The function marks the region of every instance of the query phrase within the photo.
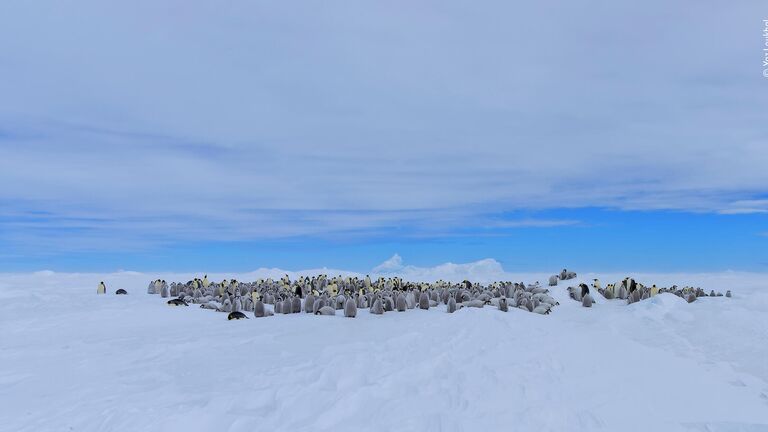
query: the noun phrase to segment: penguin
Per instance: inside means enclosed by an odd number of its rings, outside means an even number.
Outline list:
[[[227,318],[229,320],[233,320],[248,319],[248,317],[243,313],[239,311],[230,312]]]
[[[350,297],[346,302],[345,304],[344,311],[344,316],[352,318],[356,317],[357,309],[356,303],[354,298]]]
[[[98,286],[97,289],[97,294],[105,294],[106,292],[106,287],[103,281],[101,281]]]
[[[254,316],[255,318],[264,317],[266,316],[264,303],[262,302],[260,298],[255,301],[254,306]]]
[[[401,293],[398,293],[396,297],[395,304],[395,309],[399,312],[403,312],[407,310],[407,304],[405,296]]]
[[[315,297],[313,292],[311,292],[306,296],[305,301],[305,303],[304,307],[305,313],[313,313],[313,306],[315,301]]]
[[[162,284],[161,286],[160,293],[162,298],[168,298],[169,296],[169,290],[167,284]]]
[[[207,274],[205,274],[202,283],[203,288],[209,288],[207,287],[211,284],[210,283],[207,277]]]
[[[408,292],[405,297],[406,297],[406,304],[408,309],[414,309],[416,306],[416,299],[414,294],[413,291],[408,291]]]
[[[454,297],[450,297],[448,300],[447,307],[447,311],[448,313],[452,313],[456,311],[457,309],[456,301]]]
[[[725,297],[730,298],[732,297],[731,291],[729,290],[727,290],[725,296]]]
[[[463,302],[463,306],[468,307],[483,308],[485,304],[486,303],[481,300],[475,299],[476,300],[471,300]]]
[[[584,295],[582,302],[582,306],[588,308],[592,307],[594,300],[590,294],[588,293]]]
[[[505,297],[501,297],[499,300],[498,305],[498,309],[502,311],[503,312],[507,312],[508,310],[508,306],[507,301]]]
[[[300,313],[301,311],[301,301],[300,297],[294,297],[292,301],[292,313]]]
[[[315,313],[316,315],[333,316],[335,315],[336,311],[337,310],[333,307],[329,306],[323,306]]]
[[[559,280],[559,276],[557,275],[553,275],[549,277],[549,282],[548,280],[549,286],[557,286]]]
[[[371,314],[375,314],[380,315],[384,313],[384,309],[380,298],[376,297],[371,306],[370,311]]]
[[[651,297],[657,295],[659,292],[659,288],[654,284],[653,284],[650,290],[650,295]]]
[[[127,291],[123,289],[119,289],[114,293],[117,295],[126,295],[127,293]]]
[[[690,292],[686,298],[686,300],[689,304],[690,303],[694,302],[697,298],[694,292]]]
[[[590,291],[587,285],[582,283],[581,285],[580,283],[581,293],[581,298],[582,298],[588,294],[590,293]]]
[[[155,283],[153,280],[148,286],[147,290],[147,294],[155,294],[154,287],[155,287]]]
[[[422,291],[419,298],[419,308],[424,310],[428,310],[430,306],[430,302],[427,293]]]
[[[166,302],[170,306],[190,306],[184,300],[180,299],[172,299]]]
[[[550,309],[549,307],[543,304],[540,304],[540,305],[530,311],[534,313],[541,314],[546,315],[544,314],[549,314],[551,310]]]
[[[602,287],[600,282],[599,279],[595,278],[593,281],[592,285],[595,289],[599,291]]]
[[[322,297],[316,298],[313,304],[312,309],[313,314],[317,315],[322,307],[326,306],[325,301]]]

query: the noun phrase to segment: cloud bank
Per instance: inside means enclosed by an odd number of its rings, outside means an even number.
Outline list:
[[[758,65],[760,1],[716,5],[688,0],[671,4],[657,0],[639,3],[491,2],[480,5],[459,1],[278,3],[237,0],[225,3],[142,0],[120,4],[86,0],[71,4],[45,0],[38,2],[7,1],[0,4],[0,202],[1,240],[12,246],[47,243],[53,248],[130,248],[192,240],[229,240],[334,235],[436,235],[467,227],[561,226],[579,221],[499,218],[506,211],[594,206],[633,210],[663,209],[728,213],[764,212],[768,171],[767,84]]]

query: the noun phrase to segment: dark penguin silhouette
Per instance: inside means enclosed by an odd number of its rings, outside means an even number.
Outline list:
[[[229,320],[233,320],[248,319],[248,318],[244,313],[237,311],[230,313],[227,318]]]
[[[117,295],[126,295],[127,293],[127,291],[123,289],[119,289],[114,293]]]
[[[171,306],[188,306],[188,303],[181,299],[172,299],[168,301],[167,300],[167,304]]]

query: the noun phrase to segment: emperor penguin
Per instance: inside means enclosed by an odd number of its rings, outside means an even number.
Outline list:
[[[659,292],[659,288],[654,284],[653,284],[650,290],[650,296],[654,296],[658,294]]]
[[[452,295],[448,300],[447,307],[447,311],[448,313],[452,313],[456,311],[457,307],[455,298]]]
[[[320,297],[316,298],[312,306],[312,310],[313,314],[317,315],[322,307],[326,306],[325,301],[323,297]]]
[[[294,297],[292,301],[292,313],[300,313],[301,311],[301,299],[298,297]]]
[[[155,287],[155,283],[153,280],[148,286],[147,290],[147,294],[155,294],[154,287]]]
[[[584,295],[582,301],[582,306],[588,308],[593,306],[594,300],[590,294],[588,293]]]
[[[314,292],[310,292],[306,297],[304,307],[305,313],[313,313],[313,307],[315,300]]]
[[[406,300],[407,308],[410,309],[414,309],[416,306],[416,300],[415,295],[412,291],[408,291],[406,295]]]
[[[371,307],[370,308],[370,313],[380,315],[384,313],[384,309],[380,297],[377,296],[374,300]]]
[[[349,297],[351,298],[347,299],[345,304],[344,311],[344,316],[353,318],[356,317],[357,309],[356,305],[355,300],[353,297]]]
[[[333,307],[329,306],[324,306],[320,308],[316,314],[316,315],[333,316],[335,315],[336,311],[337,310]]]
[[[725,296],[725,297],[730,298],[732,297],[731,291],[729,290],[727,290]]]
[[[257,318],[266,316],[265,311],[265,307],[260,297],[257,297],[254,303],[254,316]]]
[[[243,308],[242,302],[239,296],[235,298],[235,299],[232,303],[232,311],[235,312],[240,312]]]
[[[160,293],[162,298],[168,298],[169,296],[169,290],[167,284],[162,284],[161,287]]]
[[[689,304],[690,303],[694,302],[697,298],[694,292],[690,292],[686,298],[686,300]]]
[[[249,319],[246,315],[239,311],[230,312],[227,318],[228,320],[232,320]]]
[[[424,310],[428,310],[430,306],[430,302],[429,297],[426,292],[422,291],[419,298],[419,308]]]
[[[184,300],[180,299],[172,299],[166,302],[170,306],[190,306]]]
[[[398,292],[398,293],[395,300],[395,308],[398,312],[402,312],[406,311],[407,307],[407,304],[405,296],[402,293]]]
[[[592,285],[594,289],[599,291],[602,287],[600,282],[599,279],[595,278],[593,281]]]
[[[103,281],[101,281],[98,286],[97,289],[97,294],[105,294],[106,292],[106,287]]]
[[[117,295],[126,295],[127,293],[127,291],[121,288],[122,289],[118,289],[115,293]]]
[[[505,297],[501,297],[500,299],[499,297],[498,308],[498,309],[504,312],[507,312],[508,310],[508,306],[507,301]]]
[[[284,314],[289,314],[293,313],[292,310],[292,302],[291,298],[287,298],[283,300],[282,304],[281,313]]]
[[[549,282],[548,280],[549,286],[557,286],[559,278],[559,276],[557,275],[553,275],[549,277]]]
[[[211,284],[210,283],[207,277],[207,273],[204,277],[202,282],[203,288],[209,288],[207,287]]]

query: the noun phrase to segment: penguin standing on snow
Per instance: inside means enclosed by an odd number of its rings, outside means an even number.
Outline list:
[[[263,302],[262,302],[260,296],[254,303],[254,314],[255,318],[264,317],[266,316],[265,307]]]
[[[455,298],[452,295],[448,300],[447,307],[447,311],[448,313],[452,313],[456,311],[457,307]]]
[[[97,294],[105,294],[106,292],[106,287],[103,281],[101,281],[98,286],[97,289]]]
[[[382,303],[381,298],[377,296],[374,300],[371,307],[370,308],[370,313],[380,315],[384,313],[384,309]]]
[[[419,299],[419,308],[424,310],[428,310],[430,306],[429,296],[428,296],[426,292],[421,292]]]
[[[395,308],[398,312],[402,312],[406,311],[407,307],[407,304],[405,296],[401,293],[398,293],[395,300]]]
[[[344,316],[353,318],[356,317],[357,309],[356,303],[354,298],[350,297],[346,301],[344,308]]]

